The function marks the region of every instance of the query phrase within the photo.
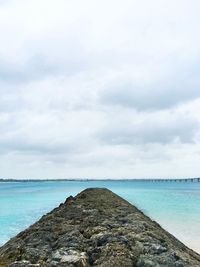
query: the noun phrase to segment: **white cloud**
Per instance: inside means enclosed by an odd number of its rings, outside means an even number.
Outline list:
[[[131,112],[131,110],[124,112],[121,110],[116,110],[110,117],[102,132],[101,138],[105,143],[120,144],[151,144],[155,143],[164,144],[177,143],[175,142],[184,143],[191,143],[195,142],[195,135],[199,130],[199,121],[192,117],[184,114],[180,114],[176,111],[170,111],[151,113],[139,113]]]
[[[198,0],[186,1],[181,0],[175,1],[146,0],[138,1],[104,1],[26,0],[0,1],[0,32],[1,36],[0,57],[0,125],[1,133],[0,140],[1,176],[22,178],[27,177],[45,178],[58,177],[135,177],[176,175],[181,176],[190,175],[194,176],[199,174],[199,158],[198,148],[200,143],[199,132],[199,88],[200,82],[198,73],[200,58],[199,10],[200,4]]]

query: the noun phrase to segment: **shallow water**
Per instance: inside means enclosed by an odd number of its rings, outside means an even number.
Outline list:
[[[141,182],[131,181],[62,181],[56,182],[18,182],[0,183],[0,245],[2,245],[10,238],[37,220],[44,214],[60,204],[70,195],[75,195],[85,188],[92,187],[107,187],[132,203],[142,210],[149,216],[155,220],[163,227],[178,238],[188,246],[200,253],[200,235],[199,231],[200,227],[200,183],[184,182],[151,182],[145,181]]]

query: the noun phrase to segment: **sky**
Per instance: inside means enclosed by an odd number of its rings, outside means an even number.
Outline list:
[[[39,179],[62,178],[146,178],[200,177],[200,171],[200,17],[200,0],[108,0],[0,0],[0,34],[1,38],[0,51],[0,178],[35,178]]]

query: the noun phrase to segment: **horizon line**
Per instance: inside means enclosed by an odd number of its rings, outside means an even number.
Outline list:
[[[178,177],[168,178],[150,177],[148,178],[45,178],[47,179],[41,178],[42,179],[34,178],[0,178],[0,182],[29,182],[50,181],[178,181],[176,180],[186,181],[191,180],[189,181],[196,180],[200,182],[200,177],[194,177],[176,178]]]

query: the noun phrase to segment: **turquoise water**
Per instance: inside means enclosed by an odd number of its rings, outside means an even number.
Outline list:
[[[75,195],[87,187],[107,187],[132,203],[142,210],[149,216],[154,219],[167,230],[177,237],[187,245],[200,253],[200,235],[199,231],[200,227],[200,183],[184,182],[157,182],[113,181],[60,181],[58,182],[18,182],[0,183],[0,245],[2,245],[10,238],[37,220],[44,214],[60,204],[70,195]]]

